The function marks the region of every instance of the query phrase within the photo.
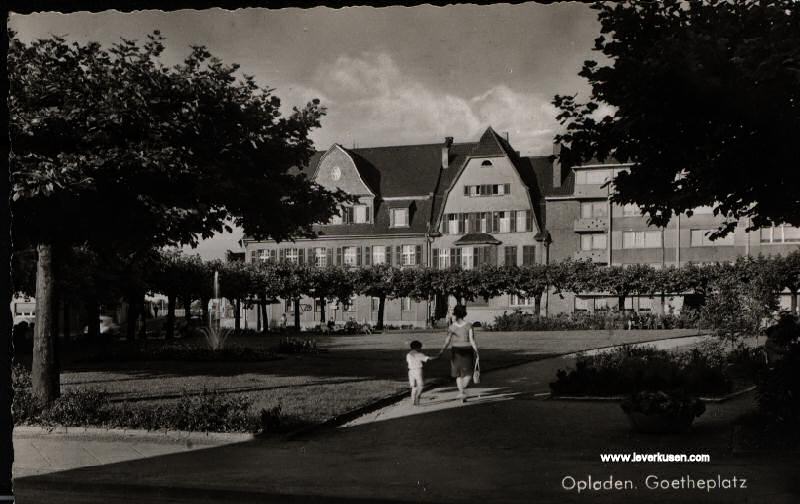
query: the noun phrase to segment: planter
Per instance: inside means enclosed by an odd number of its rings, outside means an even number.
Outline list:
[[[633,429],[638,432],[659,434],[668,433],[683,433],[689,430],[694,419],[694,415],[689,415],[677,416],[665,414],[646,414],[639,412],[628,412],[627,415]]]

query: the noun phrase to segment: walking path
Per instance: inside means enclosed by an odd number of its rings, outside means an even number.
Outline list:
[[[554,401],[541,396],[563,359],[557,357],[486,374],[465,405],[454,400],[456,391],[445,386],[424,393],[422,406],[413,407],[407,399],[342,426],[289,441],[265,439],[18,479],[17,494],[20,502],[172,502],[479,502],[521,503],[540,502],[721,502],[795,503],[800,499],[800,462],[795,454],[736,454],[732,448],[732,420],[754,405],[752,393],[722,404],[711,404],[689,434],[673,436],[652,436],[632,433],[617,403]],[[600,462],[599,454],[620,452],[710,454],[711,464],[610,464]],[[708,491],[695,489],[647,490],[644,480],[648,474],[662,479],[747,479],[748,488]],[[637,489],[575,492],[563,489],[562,481],[566,478],[630,481]]]

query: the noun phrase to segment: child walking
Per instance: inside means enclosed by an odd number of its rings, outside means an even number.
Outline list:
[[[424,386],[423,363],[436,358],[428,356],[421,352],[422,342],[415,340],[410,343],[411,350],[407,353],[406,358],[408,369],[409,384],[411,389],[411,398],[414,406],[420,405],[420,397]]]

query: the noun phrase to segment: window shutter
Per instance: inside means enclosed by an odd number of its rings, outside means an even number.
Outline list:
[[[333,248],[327,248],[326,251],[326,260],[327,258],[326,264],[330,266],[334,266],[334,252]]]
[[[492,226],[493,232],[499,232],[499,228],[500,230],[499,224],[500,212],[491,212],[492,218]]]
[[[458,226],[459,234],[464,234],[465,232],[465,214],[463,213],[459,213],[458,216]]]
[[[529,232],[533,230],[533,225],[532,218],[533,212],[529,210],[525,212],[525,217],[526,227],[525,231]]]
[[[461,264],[462,254],[462,250],[459,246],[457,249],[456,247],[456,263],[460,266]]]
[[[370,206],[366,206],[365,209],[365,222],[368,223],[372,223],[372,207]]]
[[[337,247],[336,252],[336,265],[342,265],[343,261],[343,252],[342,247]]]
[[[497,265],[498,262],[497,257],[497,248],[498,247],[494,246],[489,249],[489,263],[492,265]]]
[[[504,183],[504,193],[507,195],[511,194],[511,185],[510,183],[506,183],[505,185]]]
[[[297,249],[298,251],[298,264],[302,265],[306,262],[304,260],[305,258],[305,249]]]
[[[390,227],[395,227],[395,217],[393,209],[389,208],[388,211],[389,211],[390,223]]]
[[[364,249],[364,265],[366,266],[370,266],[371,264],[371,247],[369,246],[365,246]]]
[[[395,259],[396,263],[398,266],[402,266],[403,261],[402,254],[402,247],[403,246],[400,245],[396,246],[396,255]]]
[[[284,261],[286,258],[286,249],[280,249],[279,252],[279,259],[280,261]]]
[[[435,270],[439,268],[439,249],[435,248],[433,249],[432,250],[432,266]]]
[[[450,248],[449,251],[449,255],[450,265],[451,267],[455,265],[456,257],[456,249],[454,248]]]
[[[509,217],[510,225],[510,232],[515,233],[513,232],[517,232],[517,228],[516,223],[517,225],[516,213],[518,213],[513,211],[508,213],[510,213],[510,219]],[[521,229],[520,232],[522,231]]]
[[[257,254],[256,250],[251,250],[250,256],[251,260],[252,263],[256,262]]]
[[[421,244],[416,246],[416,251],[415,264],[418,265],[422,265],[422,248]]]
[[[479,248],[473,248],[472,263],[472,267],[475,268],[478,266],[478,252]]]
[[[446,214],[444,214],[440,222],[439,229],[441,234],[447,234]]]
[[[469,187],[470,186],[466,185],[464,187],[464,196],[469,196]]]
[[[392,251],[392,247],[390,246],[384,246],[385,254],[385,263],[388,265],[392,265],[393,263]]]

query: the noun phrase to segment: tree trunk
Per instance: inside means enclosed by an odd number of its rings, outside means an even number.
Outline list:
[[[3,321],[3,331],[9,336],[0,340],[5,342],[0,350],[7,358],[2,359],[0,383],[0,453],[4,454],[0,458],[0,495],[11,496],[13,488],[12,481],[14,447],[12,434],[13,424],[11,408],[13,394],[11,364],[14,360],[14,350],[12,334],[13,322],[13,317],[10,310],[4,310]],[[7,287],[4,293],[9,307],[13,298],[12,284],[9,272],[5,277]],[[4,246],[2,254],[2,260],[4,264],[9,264],[11,260],[11,246]]]
[[[385,305],[386,297],[383,295],[379,296],[378,319],[376,328],[379,330],[384,330],[384,319]]]
[[[165,334],[166,339],[170,339],[174,338],[175,321],[176,295],[168,295],[167,312]]]
[[[143,294],[140,298],[140,312],[142,325],[139,334],[142,339],[146,342],[147,336],[147,320],[149,313],[148,314],[147,304]]]
[[[259,332],[262,330],[262,326],[261,307],[263,301],[259,299],[257,299],[254,306],[255,307],[256,317],[256,331]]]
[[[294,326],[296,331],[299,332],[300,330],[300,300],[299,298],[295,298],[294,303]]]
[[[261,301],[260,305],[262,325],[262,332],[267,334],[269,327],[267,315],[267,306],[266,299]]]
[[[63,341],[65,344],[70,342],[71,334],[70,305],[68,301],[64,300],[62,303],[64,316],[63,323],[62,331],[63,337]]]
[[[98,301],[95,296],[90,296],[90,297],[86,305],[86,309],[88,321],[87,322],[87,339],[90,341],[97,341],[99,337],[100,326],[99,321],[100,313]]]
[[[190,295],[185,295],[183,299],[184,307],[184,318],[187,323],[190,321],[191,315],[191,304],[192,300]]]
[[[128,305],[127,311],[126,326],[126,336],[128,341],[134,341],[136,338],[136,321],[138,317],[138,312],[136,303],[133,301],[136,297],[130,296],[127,303]]]
[[[320,297],[320,322],[323,326],[326,322],[326,314],[325,312],[326,308],[325,297]]]
[[[541,315],[541,303],[542,295],[540,292],[539,294],[534,296],[535,305],[534,306],[535,315],[538,317]]]
[[[208,310],[209,299],[207,298],[201,298],[201,302],[202,316],[203,325],[208,326],[209,324],[209,308]]]
[[[621,312],[625,310],[625,300],[626,296],[618,296],[618,306],[617,310]]]
[[[59,371],[56,366],[54,322],[53,317],[55,310],[55,286],[53,249],[52,245],[42,244],[37,247],[38,254],[36,282],[36,307],[32,363],[32,393],[41,404],[51,404],[60,394],[59,378]]]
[[[791,313],[794,314],[800,314],[800,312],[798,312],[798,292],[796,291],[791,291],[790,301],[791,305]]]
[[[240,331],[241,327],[240,306],[240,301],[237,297],[234,302],[234,313],[235,325],[235,329],[237,332]]]

